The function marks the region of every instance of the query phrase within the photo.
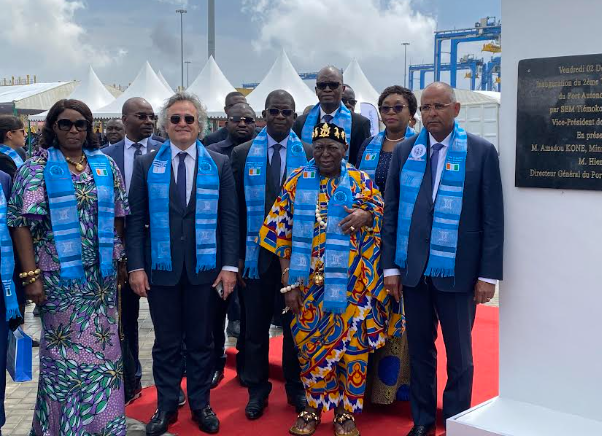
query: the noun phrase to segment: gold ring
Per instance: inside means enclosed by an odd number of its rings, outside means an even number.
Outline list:
[[[350,226],[350,230],[353,232],[356,230],[354,226]]]

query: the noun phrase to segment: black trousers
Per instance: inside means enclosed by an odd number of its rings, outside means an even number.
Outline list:
[[[250,397],[266,397],[270,393],[272,385],[269,381],[269,329],[274,311],[275,301],[279,294],[281,273],[280,266],[278,260],[274,258],[268,270],[257,279],[246,279],[246,288],[241,289],[239,295],[243,314],[244,332],[244,364],[242,364],[242,372],[243,380],[247,383]],[[297,395],[304,392],[300,377],[300,367],[290,328],[291,316],[288,312],[283,319],[283,343],[282,364],[287,395]]]
[[[470,408],[474,370],[472,350],[472,329],[476,312],[476,305],[473,292],[442,292],[435,288],[430,278],[425,278],[415,287],[403,287],[403,293],[411,370],[410,383],[410,397],[412,414],[415,425],[429,425],[435,422],[437,399],[436,373],[437,369],[437,353],[435,345],[438,321],[440,322],[447,355],[447,382],[443,395],[443,416],[444,420]]]
[[[214,345],[213,360],[213,366],[214,370],[224,370],[226,362],[225,346],[226,334],[225,336],[226,316],[227,314],[229,322],[236,321],[240,321],[241,317],[240,310],[241,312],[238,294],[238,288],[236,288],[234,292],[229,296],[227,300],[218,299],[216,306],[213,328]]]
[[[158,393],[158,409],[169,412],[177,410],[179,389],[185,363],[187,373],[187,392],[191,410],[201,409],[209,405],[210,381],[211,383],[213,342],[212,331],[214,310],[218,297],[211,284],[191,285],[184,270],[180,282],[174,286],[151,286],[148,296],[150,311],[155,331],[155,340],[152,352],[153,360],[153,373]],[[185,361],[182,357],[183,343],[186,348]]]
[[[140,301],[140,297],[131,289],[130,284],[126,282],[121,291],[121,323],[125,342],[127,343],[127,347],[130,351],[136,364],[136,372],[135,374],[136,382],[140,380],[142,375],[142,370],[139,358],[139,328],[138,324]]]

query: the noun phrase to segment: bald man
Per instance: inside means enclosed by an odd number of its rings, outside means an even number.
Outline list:
[[[107,122],[106,127],[106,137],[108,141],[107,147],[117,143],[124,139],[125,135],[125,129],[123,123],[120,119],[112,119]]]
[[[346,131],[349,143],[349,151],[348,162],[355,163],[357,159],[357,155],[363,142],[371,136],[370,121],[361,115],[350,111],[342,102],[345,87],[342,72],[333,66],[328,66],[323,68],[318,72],[315,89],[319,102],[308,113],[298,117],[293,126],[295,132],[304,142],[312,143],[311,133],[316,124],[324,122],[334,123]]]

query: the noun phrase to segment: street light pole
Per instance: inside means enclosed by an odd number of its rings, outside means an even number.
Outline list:
[[[189,86],[189,66],[191,63],[191,61],[187,61],[183,62],[186,64],[186,88],[190,87]]]
[[[181,88],[183,91],[184,87],[184,70],[183,49],[183,14],[187,13],[187,10],[183,9],[179,9],[175,11],[181,15]]]
[[[401,43],[404,47],[404,87],[408,88],[407,87],[407,46],[411,45],[410,44],[409,42],[403,42]]]

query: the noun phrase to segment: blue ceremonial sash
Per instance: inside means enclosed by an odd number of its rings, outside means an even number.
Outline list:
[[[352,117],[351,113],[345,105],[341,102],[340,106],[331,123],[335,124],[345,131],[347,142],[347,157],[349,154],[349,150],[351,142],[351,137]],[[305,121],[302,131],[301,139],[307,143],[312,143],[312,133],[315,126],[319,122],[320,114],[320,104],[318,102],[308,114]]]
[[[217,214],[219,195],[219,176],[217,166],[201,142],[196,140],[197,157],[195,227],[196,247],[196,272],[214,269],[216,265],[216,240]],[[150,220],[152,269],[172,271],[170,231],[169,222],[169,190],[171,179],[172,159],[171,144],[169,140],[164,143],[156,154],[152,164],[149,169],[147,181],[148,188]]]
[[[4,144],[0,144],[0,153],[2,153],[8,155],[13,161],[18,169],[24,162],[17,152],[15,150],[8,146]]]
[[[7,200],[3,189],[0,186],[0,276],[2,280],[3,291],[3,295],[6,311],[6,321],[21,316],[15,292],[15,286],[13,281],[13,277],[15,264],[12,240],[10,236],[7,224]]]
[[[434,216],[431,236],[429,260],[425,272],[426,276],[447,277],[455,276],[455,261],[457,248],[459,221],[461,216],[467,149],[467,134],[456,122],[447,154],[435,203]],[[413,211],[426,168],[428,148],[428,131],[423,127],[400,174],[400,198],[399,205],[395,263],[402,268],[406,268],[407,260],[407,252]]]
[[[332,313],[343,313],[347,306],[347,294],[350,242],[350,236],[343,233],[339,223],[347,214],[343,206],[352,207],[352,195],[350,185],[350,180],[345,161],[341,164],[340,181],[328,205],[328,210],[324,259],[324,303],[323,310]],[[289,285],[301,281],[308,286],[310,271],[316,207],[319,198],[320,182],[320,175],[313,158],[300,175],[297,184],[294,204],[292,249],[289,276]]]
[[[385,138],[385,131],[383,131],[376,135],[375,135],[367,146],[362,156],[362,159],[360,163],[359,169],[365,172],[373,180],[375,180],[375,174],[379,160],[381,149],[382,151],[382,145]]]
[[[244,189],[247,212],[247,227],[244,276],[254,279],[259,279],[258,261],[260,248],[259,243],[259,231],[263,223],[265,211],[265,193],[268,150],[268,140],[267,131],[265,127],[253,141],[246,159],[244,173]],[[304,148],[297,135],[291,130],[288,137],[286,152],[286,171],[287,177],[294,170],[307,164],[307,160]]]

